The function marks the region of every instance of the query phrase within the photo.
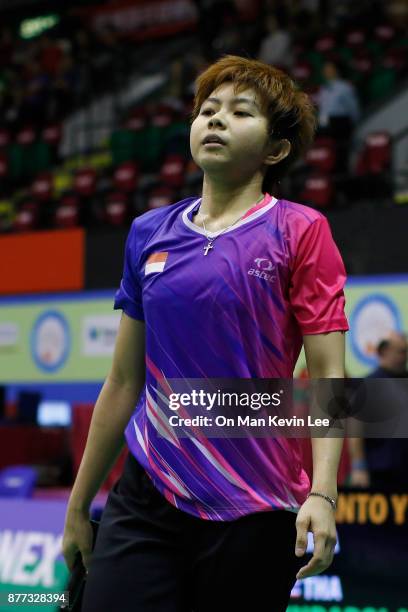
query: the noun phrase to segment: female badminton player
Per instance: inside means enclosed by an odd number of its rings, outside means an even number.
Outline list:
[[[337,471],[342,440],[313,438],[313,480],[311,484],[303,468],[296,438],[260,438],[240,439],[179,437],[163,416],[163,389],[169,379],[247,378],[291,378],[303,342],[310,377],[315,378],[344,377],[344,332],[348,329],[344,311],[344,267],[324,215],[306,206],[274,197],[274,186],[313,140],[315,122],[312,104],[285,73],[258,61],[227,55],[206,69],[197,79],[190,143],[192,156],[204,173],[202,197],[192,197],[135,218],[126,245],[123,277],[115,298],[115,308],[123,310],[111,368],[95,406],[85,451],[68,505],[62,549],[69,568],[79,550],[88,570],[82,612],[227,612],[284,612],[295,580],[320,573],[331,564],[336,538],[334,514],[337,491]],[[110,491],[92,553],[89,505],[126,441],[129,451],[123,474]],[[304,559],[308,530],[314,534],[314,554],[307,564]]]

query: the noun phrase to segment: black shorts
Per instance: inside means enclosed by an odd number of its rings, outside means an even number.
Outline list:
[[[297,571],[305,562],[294,555],[296,536],[295,513],[284,511],[261,512],[245,516],[233,521],[216,521],[200,519],[172,506],[154,486],[136,459],[129,453],[122,475],[111,490],[102,516],[94,551],[91,559],[83,603],[82,612],[259,612],[285,612]]]

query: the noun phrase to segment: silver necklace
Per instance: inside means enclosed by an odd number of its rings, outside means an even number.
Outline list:
[[[231,224],[225,228],[215,236],[210,236],[205,226],[204,219],[202,219],[202,224],[205,234],[205,236],[208,242],[203,248],[204,250],[204,255],[207,256],[210,250],[214,249],[213,244],[216,238],[217,238],[221,235],[240,221],[246,215],[248,211],[245,211],[238,219]],[[259,200],[255,204],[255,205],[259,203],[265,197],[263,193]]]

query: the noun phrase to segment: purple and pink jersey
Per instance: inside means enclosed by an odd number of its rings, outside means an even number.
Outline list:
[[[204,230],[191,220],[201,200],[189,198],[170,206],[147,212],[134,220],[127,240],[123,278],[115,299],[115,307],[146,324],[146,384],[124,433],[130,450],[168,501],[181,510],[204,519],[229,521],[253,512],[284,509],[296,512],[306,499],[311,484],[303,468],[299,441],[293,438],[225,438],[179,437],[163,416],[159,400],[162,396],[163,381],[173,378],[291,378],[302,344],[302,335],[349,329],[344,313],[345,270],[325,217],[313,209],[266,194],[262,202],[252,207],[240,221],[218,236],[206,257],[203,250],[207,242]]]

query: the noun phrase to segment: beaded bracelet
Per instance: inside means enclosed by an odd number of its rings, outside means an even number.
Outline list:
[[[333,509],[335,511],[337,507],[336,500],[324,494],[316,492],[310,492],[307,496],[308,499],[311,496],[316,496],[324,498],[325,500],[329,502]]]

